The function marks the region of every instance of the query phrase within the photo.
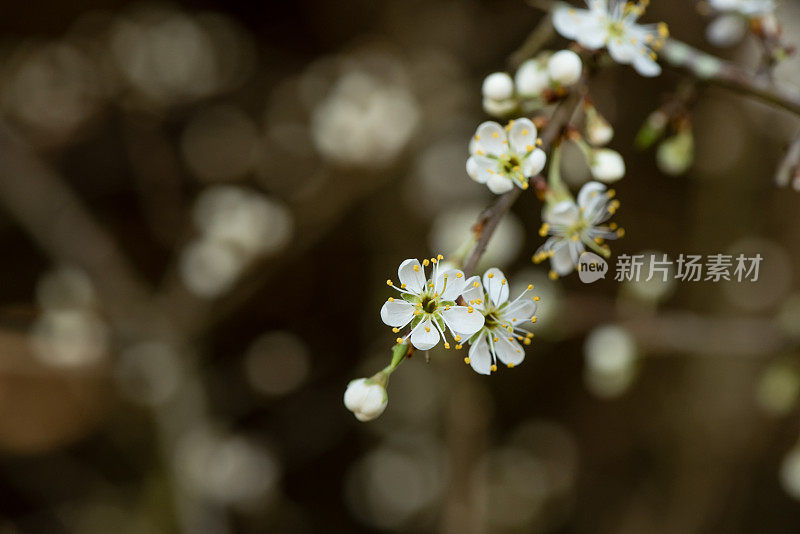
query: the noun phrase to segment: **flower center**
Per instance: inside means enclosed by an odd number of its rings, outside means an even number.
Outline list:
[[[423,311],[427,313],[433,313],[438,307],[438,300],[430,295],[425,294],[420,301],[421,305]]]
[[[504,155],[501,159],[501,163],[502,169],[504,174],[514,174],[519,170],[521,163],[520,158],[516,155]]]

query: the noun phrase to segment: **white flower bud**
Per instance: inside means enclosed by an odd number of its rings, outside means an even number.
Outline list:
[[[664,140],[659,146],[656,155],[656,163],[660,170],[666,174],[676,176],[685,173],[693,162],[694,154],[694,147],[693,136],[690,130],[687,130]]]
[[[502,118],[508,115],[517,108],[517,102],[512,99],[499,101],[489,98],[483,98],[483,108],[486,113],[494,117]]]
[[[361,378],[350,381],[344,395],[344,403],[347,408],[354,413],[358,420],[364,422],[372,420],[381,415],[385,409],[388,403],[388,398],[385,386],[371,379],[365,378]]]
[[[599,146],[605,145],[613,139],[614,132],[613,128],[609,122],[601,115],[597,111],[594,107],[590,107],[587,112],[586,133],[587,139],[592,145]]]
[[[748,30],[748,22],[746,18],[738,14],[732,13],[720,15],[710,23],[706,30],[706,36],[709,42],[714,45],[720,47],[729,47],[739,42],[744,36]]]
[[[512,78],[507,73],[501,72],[498,72],[488,75],[484,80],[482,87],[482,93],[484,97],[494,100],[499,101],[510,99],[513,95],[514,91],[514,84]]]
[[[528,97],[535,97],[540,96],[545,89],[549,87],[550,80],[546,68],[538,61],[534,59],[529,59],[522,64],[518,69],[515,75],[515,84],[518,95]]]
[[[582,61],[578,55],[570,50],[562,50],[553,54],[548,63],[548,72],[550,79],[554,82],[563,86],[571,86],[579,80],[582,72]]]
[[[598,396],[607,398],[619,396],[627,390],[634,380],[636,373],[637,348],[634,340],[628,331],[621,327],[610,325],[606,325],[594,329],[587,338],[584,347],[585,361],[584,378],[589,389]]]
[[[625,175],[625,164],[623,158],[618,152],[605,148],[593,150],[592,161],[590,166],[593,177],[602,182],[609,183],[618,181]]]

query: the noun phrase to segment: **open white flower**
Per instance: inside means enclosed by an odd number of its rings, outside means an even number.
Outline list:
[[[538,297],[529,297],[528,293],[534,288],[530,285],[513,301],[509,302],[510,287],[504,274],[498,268],[490,268],[484,275],[482,284],[480,277],[474,276],[467,280],[467,289],[462,295],[467,303],[475,307],[486,319],[483,328],[469,339],[470,347],[469,356],[464,360],[478,373],[487,375],[497,370],[497,360],[510,368],[520,364],[524,359],[524,351],[520,341],[526,345],[530,344],[533,334],[521,328],[524,323],[536,321],[534,314],[537,308]]]
[[[485,183],[493,193],[500,194],[510,191],[515,185],[523,189],[528,189],[528,178],[538,173],[544,168],[546,157],[545,152],[538,147],[537,130],[533,122],[526,118],[509,121],[505,129],[498,122],[489,121],[482,123],[477,130],[470,148],[472,154],[467,163],[467,171],[470,177],[480,183]]]
[[[616,63],[632,65],[641,75],[649,77],[661,74],[661,68],[656,61],[655,51],[661,47],[668,36],[668,31],[665,23],[643,25],[635,23],[643,13],[647,4],[647,0],[636,3],[619,0],[585,0],[589,9],[578,9],[564,5],[557,7],[553,16],[553,22],[557,31],[566,38],[574,40],[586,48],[596,50],[605,47]]]
[[[552,270],[549,275],[554,278],[574,271],[581,255],[587,247],[604,256],[608,256],[608,248],[602,242],[607,239],[616,239],[625,233],[613,223],[603,225],[615,212],[619,206],[619,201],[613,198],[614,194],[613,190],[606,190],[606,186],[597,182],[589,182],[581,188],[576,202],[571,199],[558,202],[554,205],[546,206],[543,213],[544,222],[540,230],[540,236],[550,236],[534,255],[533,260],[537,263],[550,258]]]
[[[381,317],[385,324],[392,326],[395,334],[410,323],[411,331],[403,337],[398,337],[397,342],[402,343],[410,337],[411,344],[419,350],[428,350],[436,346],[441,338],[445,338],[445,348],[450,348],[450,344],[446,341],[445,330],[449,328],[454,338],[459,341],[462,335],[469,336],[478,331],[484,324],[484,318],[480,313],[476,313],[473,306],[462,306],[455,303],[465,288],[466,282],[463,272],[457,269],[439,270],[439,262],[444,258],[440,255],[436,258],[426,259],[421,263],[416,259],[408,259],[402,262],[398,270],[400,286],[396,287],[390,279],[386,283],[398,290],[402,295],[401,299],[389,298],[381,310]],[[425,267],[432,263],[434,268],[429,280],[426,276]]]
[[[388,397],[385,385],[375,380],[368,378],[360,378],[351,381],[348,385],[343,398],[344,403],[348,410],[352,411],[358,420],[364,422],[374,419],[381,415],[385,409],[388,403]]]

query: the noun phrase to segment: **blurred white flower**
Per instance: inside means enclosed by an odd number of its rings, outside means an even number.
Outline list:
[[[612,149],[604,148],[591,150],[590,157],[590,169],[593,177],[598,180],[605,183],[612,183],[621,179],[625,174],[626,169],[624,160],[620,154]]]
[[[800,395],[800,375],[795,367],[782,362],[770,364],[759,378],[755,394],[756,401],[761,408],[771,414],[780,416],[789,414],[796,406]]]
[[[587,49],[596,50],[605,47],[613,59],[618,63],[632,65],[641,75],[651,77],[661,74],[661,68],[655,60],[655,50],[660,49],[669,33],[664,23],[643,25],[635,23],[644,12],[646,1],[636,4],[632,2],[624,3],[618,0],[585,0],[589,9],[578,9],[564,5],[557,7],[553,15],[553,23],[556,29],[562,36],[576,41]]]
[[[614,134],[614,130],[610,123],[598,112],[594,106],[590,105],[586,109],[586,137],[588,142],[595,146],[603,146],[610,142]]]
[[[708,0],[709,6],[715,10],[725,12],[736,12],[746,16],[759,16],[768,14],[773,12],[776,6],[774,0]]]
[[[522,63],[516,72],[514,81],[517,93],[523,97],[533,98],[541,96],[542,92],[550,86],[550,80],[547,67],[540,61],[536,59],[529,59]]]
[[[511,368],[523,362],[525,354],[520,341],[527,345],[531,343],[532,333],[520,328],[523,324],[535,321],[538,297],[529,297],[528,293],[533,289],[532,283],[514,300],[509,302],[510,288],[504,273],[496,268],[490,268],[483,276],[483,284],[479,276],[474,276],[467,280],[467,288],[462,294],[465,301],[481,313],[485,319],[483,328],[469,339],[470,346],[469,355],[465,360],[476,372],[486,375],[497,370],[497,360]],[[456,337],[457,342],[462,340]]]
[[[95,302],[95,293],[93,285],[85,272],[79,269],[67,266],[61,266],[48,272],[37,281],[36,288],[36,294],[39,305],[46,310],[85,308],[91,307]]]
[[[215,298],[229,290],[244,269],[247,259],[241,252],[236,250],[231,244],[220,240],[203,237],[190,242],[181,253],[180,264],[180,271],[182,279],[187,288],[201,298]]]
[[[783,459],[780,469],[780,480],[784,490],[795,500],[800,500],[800,447],[795,446]]]
[[[150,341],[136,344],[127,348],[121,352],[115,366],[115,378],[120,391],[131,401],[141,405],[153,407],[160,406],[167,402],[178,389],[181,383],[184,371],[179,355],[169,346],[161,342]]]
[[[710,23],[706,29],[706,37],[711,44],[721,47],[729,47],[739,42],[744,37],[748,30],[749,26],[747,19],[741,15],[730,13],[718,16]]]
[[[500,194],[510,191],[515,185],[523,189],[528,189],[528,178],[540,172],[545,167],[546,157],[545,152],[538,147],[537,130],[533,122],[526,118],[510,121],[505,130],[500,124],[490,121],[482,123],[478,128],[474,137],[475,142],[470,145],[473,152],[467,162],[467,171],[470,177],[480,183],[485,183],[493,193]]]
[[[381,308],[381,317],[384,323],[392,327],[395,334],[410,323],[411,331],[403,337],[397,338],[398,343],[403,343],[407,338],[419,350],[428,350],[437,345],[440,339],[446,339],[445,331],[448,327],[456,340],[462,335],[469,336],[480,330],[484,323],[483,315],[475,312],[473,306],[459,306],[454,303],[465,288],[465,278],[462,271],[454,269],[444,271],[439,269],[439,261],[444,258],[440,255],[436,258],[426,259],[421,263],[416,259],[408,259],[402,262],[398,269],[399,287],[395,286],[391,280],[387,280],[387,284],[399,291],[403,297],[399,299],[389,298]],[[427,278],[424,267],[433,263],[431,277]],[[450,344],[445,340],[444,347],[449,348]]]
[[[197,199],[193,211],[193,218],[196,226],[207,238],[225,242],[239,249],[248,255],[268,254],[282,248],[291,237],[293,224],[291,214],[285,206],[256,191],[237,186],[227,185],[210,187],[204,190]]]
[[[582,73],[583,65],[580,56],[571,50],[561,50],[552,55],[549,60],[547,66],[547,70],[550,80],[561,86],[567,87],[573,85],[579,80]]]
[[[31,334],[34,353],[42,362],[52,366],[65,367],[99,364],[107,355],[110,334],[106,324],[96,313],[89,309],[70,309],[48,310],[33,324]]]
[[[496,72],[487,76],[484,80],[482,86],[482,93],[483,97],[498,101],[510,99],[514,94],[514,83],[510,75],[504,72]]]
[[[388,398],[385,385],[369,378],[361,378],[350,381],[345,391],[343,401],[348,410],[354,413],[355,417],[360,421],[365,422],[375,419],[383,413],[388,403]]]
[[[635,364],[637,356],[636,344],[630,333],[625,329],[618,326],[609,325],[596,328],[589,334],[584,345],[585,365],[584,377],[587,385],[594,394],[603,397],[617,397],[626,391],[635,377]]]
[[[385,83],[367,72],[353,71],[341,76],[324,100],[318,104],[312,113],[312,138],[316,147],[325,158],[340,164],[380,168],[391,164],[409,140],[419,121],[418,105],[409,91],[402,85]]]
[[[694,160],[694,137],[690,128],[688,128],[666,139],[659,145],[656,156],[656,161],[660,170],[666,174],[677,176],[686,172],[692,164]]]
[[[606,226],[602,226],[615,212],[619,205],[617,200],[612,200],[614,195],[613,190],[607,191],[605,186],[597,182],[589,182],[582,187],[577,198],[577,202],[571,199],[561,201],[553,205],[546,205],[543,211],[543,224],[540,230],[540,236],[551,236],[537,251],[532,260],[537,263],[549,258],[551,262],[551,277],[562,276],[574,271],[579,261],[580,256],[588,247],[602,255],[608,255],[607,247],[601,244],[604,239],[615,239],[623,234],[613,222]]]

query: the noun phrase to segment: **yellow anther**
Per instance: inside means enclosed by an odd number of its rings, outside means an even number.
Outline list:
[[[444,343],[444,348],[446,349],[450,349],[450,344],[447,342]]]
[[[523,134],[521,135],[528,135],[529,131],[530,130],[524,129],[523,129],[521,133]]]
[[[402,344],[403,342],[403,338],[399,337],[395,339],[398,344]]]
[[[400,289],[404,289],[406,288],[406,284],[405,283],[401,283],[400,287],[402,288]]]
[[[513,336],[509,336],[507,339],[510,341],[514,341],[515,338]]]
[[[390,280],[387,280],[386,283],[388,286],[392,286],[393,284],[394,283]]]
[[[523,190],[527,190],[529,187],[529,185],[527,181],[522,184],[522,188]]]
[[[554,270],[550,270],[548,275],[551,280],[556,280],[558,277],[558,273]]]
[[[487,277],[491,279],[492,278],[494,277],[494,274],[492,273],[488,273]]]
[[[512,318],[512,322],[516,322],[517,320],[517,318]]]
[[[480,139],[480,135],[478,135],[476,134],[474,138],[477,141],[481,140]]]
[[[479,282],[475,281],[474,283],[473,281],[473,287],[477,288],[478,286],[479,288]]]
[[[450,305],[445,305],[445,311],[448,311],[450,309]]]
[[[549,231],[549,227],[550,228],[548,223],[543,223],[540,228],[539,231],[539,235],[542,237],[546,236]]]
[[[437,256],[437,260],[441,260],[445,258],[444,257],[442,254],[438,254]]]
[[[534,286],[532,285],[534,284],[529,284],[526,289],[528,290],[532,290]]]
[[[395,333],[398,333],[400,329],[396,327],[395,327],[393,329],[392,327],[392,331]]]
[[[579,238],[580,237],[576,234],[571,237],[572,241],[577,242],[578,242]]]
[[[541,138],[537,138],[536,142],[537,146],[542,146],[543,144],[543,142]]]
[[[512,363],[508,363],[507,366],[509,368],[513,368],[514,366],[514,364]]]
[[[531,344],[531,340],[530,338],[526,338],[523,340],[523,344],[526,345],[526,346]]]
[[[421,312],[420,310],[416,310],[413,312],[414,316],[418,316],[422,313]]]
[[[430,262],[429,261],[428,259],[424,259],[422,263],[424,267],[425,266],[428,266]]]
[[[413,269],[415,272],[419,272],[420,268],[419,265],[415,265],[414,264]]]
[[[534,334],[530,332],[526,334],[526,337],[529,338],[533,338],[534,336]]]
[[[617,224],[613,222],[609,224],[609,227],[612,231],[613,230],[617,229]]]
[[[461,344],[457,344],[455,347],[456,350],[460,350],[462,349],[462,345]]]
[[[507,283],[506,279],[502,279],[501,281],[501,285],[505,285]]]
[[[453,338],[457,341],[461,341],[461,339],[462,339],[460,335],[457,335]]]
[[[499,133],[497,132],[494,132],[492,135],[494,139],[499,138]]]
[[[533,150],[534,148],[534,146],[532,145],[527,145],[526,147],[526,151],[529,152]]]
[[[490,369],[491,369],[492,373],[493,372],[497,371],[497,366],[494,364],[492,364]]]
[[[625,235],[625,231],[623,228],[619,228],[617,231],[617,236],[621,238],[622,237]]]
[[[427,327],[426,325],[425,330],[426,332],[430,332],[430,327]]]
[[[607,195],[609,199],[614,198],[616,194],[616,192],[614,189],[610,189],[607,191]]]
[[[468,313],[473,313],[474,309],[472,306],[469,306],[468,309]]]
[[[393,297],[389,297],[388,300],[390,302],[394,302],[395,299]]]
[[[531,323],[536,323],[537,319],[536,315],[535,317],[534,315],[531,319]]]
[[[458,272],[456,275],[457,278],[461,278],[463,277],[463,273],[462,272]]]
[[[540,297],[539,296],[535,296],[534,295],[533,300],[537,302],[540,301]]]
[[[465,357],[464,360],[465,363],[468,364],[470,363],[470,359],[469,357]]]

